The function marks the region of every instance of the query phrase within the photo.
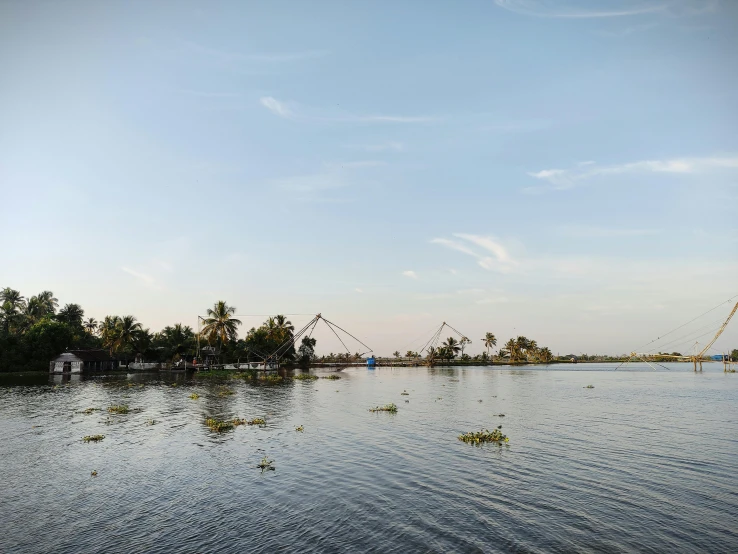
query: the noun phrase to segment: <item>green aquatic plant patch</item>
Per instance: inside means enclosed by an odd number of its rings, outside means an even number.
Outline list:
[[[98,442],[102,441],[105,437],[104,435],[99,434],[97,435],[90,435],[83,437],[83,441],[86,442]]]
[[[199,399],[199,394],[195,393],[193,393],[189,395],[189,398],[195,400]]]
[[[110,413],[121,414],[128,414],[130,410],[129,409],[128,405],[113,405],[108,407],[107,411]]]
[[[266,457],[263,457],[261,461],[257,466],[259,468],[263,471],[268,470],[275,470],[275,467],[272,465],[274,461],[269,459],[265,456]]]
[[[225,421],[214,418],[209,418],[205,420],[206,425],[213,431],[220,433],[232,429],[234,426],[233,422],[229,421]]]
[[[458,436],[458,440],[468,443],[476,444],[487,443],[505,443],[509,441],[508,437],[501,432],[502,426],[499,426],[491,432],[486,429],[483,429],[478,432],[468,432]]]
[[[384,412],[397,413],[398,410],[396,405],[393,403],[392,403],[382,406],[377,406],[374,408],[372,408],[368,411],[373,412]]]
[[[313,381],[318,379],[318,376],[316,375],[311,374],[307,373],[302,373],[294,376],[293,378],[296,380],[309,381]]]
[[[338,380],[342,378],[338,375],[332,374],[330,375],[320,377],[323,379],[334,380]]]

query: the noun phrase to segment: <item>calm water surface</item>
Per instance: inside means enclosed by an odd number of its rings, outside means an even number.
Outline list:
[[[725,374],[717,363],[697,375],[685,364],[657,372],[636,366],[614,372],[611,365],[554,366],[550,369],[474,368],[350,369],[338,380],[298,381],[260,388],[238,380],[226,383],[235,394],[221,397],[222,383],[176,375],[124,375],[68,380],[44,375],[0,376],[0,552],[405,552],[738,552],[738,375]],[[511,441],[505,446],[472,446],[456,440],[459,433],[501,425]],[[207,416],[224,418],[266,416],[264,428],[243,426],[218,436],[203,424]],[[107,415],[106,407],[124,403],[137,410],[127,415]],[[399,413],[370,413],[367,408],[393,401]],[[267,454],[277,469],[263,473],[255,466]],[[103,442],[87,444],[80,439],[90,434],[105,434]],[[103,409],[90,415],[79,413],[90,406]]]

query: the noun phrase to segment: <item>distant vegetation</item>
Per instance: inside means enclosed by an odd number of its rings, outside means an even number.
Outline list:
[[[138,354],[147,362],[172,362],[184,359],[190,363],[197,353],[197,333],[189,326],[178,323],[155,332],[145,327],[132,315],[107,315],[101,322],[86,316],[79,304],[67,304],[60,309],[53,293],[48,290],[26,299],[17,289],[5,288],[0,290],[0,371],[47,369],[49,361],[66,350],[83,349],[104,349],[124,362],[133,361]],[[220,362],[260,362],[284,343],[288,343],[281,357],[282,363],[292,363],[307,366],[316,359],[315,353],[316,339],[305,336],[298,349],[289,342],[295,332],[292,324],[283,314],[268,318],[261,326],[249,329],[244,338],[239,338],[237,331],[242,322],[234,317],[236,308],[218,300],[203,319],[200,334],[200,346],[211,346]]]

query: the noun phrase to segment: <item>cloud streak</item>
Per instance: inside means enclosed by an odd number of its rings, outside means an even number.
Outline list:
[[[413,279],[418,280],[419,278],[416,272],[411,270],[406,270],[400,274],[404,276]]]
[[[479,266],[487,270],[503,273],[508,273],[514,270],[518,266],[518,262],[514,260],[508,251],[499,240],[493,237],[462,233],[454,233],[454,237],[462,240],[455,240],[443,238],[435,238],[430,241],[433,244],[438,244],[445,247],[465,254],[475,258]]]
[[[545,169],[527,174],[532,177],[539,180],[547,181],[550,185],[541,187],[529,187],[523,190],[528,193],[538,193],[547,190],[566,190],[582,185],[585,181],[598,177],[637,173],[672,174],[700,174],[716,170],[731,170],[738,169],[738,156],[719,157],[685,158],[662,160],[649,160],[606,166],[597,164],[593,162],[583,162],[572,168],[566,169]]]
[[[270,96],[260,98],[260,103],[271,112],[280,117],[285,118],[291,118],[293,115],[292,111],[287,107],[287,105]]]
[[[499,7],[521,15],[545,18],[563,18],[574,19],[613,18],[652,15],[675,17],[692,16],[715,12],[719,4],[719,0],[600,0],[596,2],[588,0],[495,0],[495,4]]]
[[[351,114],[345,115],[332,115],[326,116],[312,115],[304,113],[299,113],[290,107],[288,103],[279,100],[271,96],[265,96],[260,98],[260,103],[271,112],[276,115],[283,118],[299,119],[305,121],[311,122],[336,123],[396,123],[400,124],[423,123],[438,121],[438,117],[428,116],[417,116],[395,115],[380,114],[360,115]]]

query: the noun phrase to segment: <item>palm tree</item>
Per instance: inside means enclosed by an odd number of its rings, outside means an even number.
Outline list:
[[[540,360],[546,363],[550,362],[553,358],[553,357],[552,353],[548,347],[544,347],[539,350],[539,354]]]
[[[113,350],[118,351],[134,345],[143,329],[140,323],[136,321],[135,317],[131,315],[126,315],[119,319],[116,326],[116,334],[115,341],[113,345]]]
[[[159,335],[159,339],[163,344],[167,358],[171,360],[179,359],[184,355],[194,350],[195,342],[195,336],[191,327],[182,325],[181,323],[177,323],[173,327],[169,326],[165,327]]]
[[[508,353],[510,358],[510,362],[515,362],[517,359],[518,349],[518,345],[515,339],[511,338],[504,346]]]
[[[462,336],[459,344],[460,346],[462,358],[464,354],[464,352],[465,346],[471,343],[471,341],[468,337],[464,336]]]
[[[53,293],[50,291],[43,291],[36,296],[39,303],[44,312],[44,315],[51,315],[55,313],[58,306],[58,299],[54,297]]]
[[[526,346],[526,357],[535,359],[538,353],[538,348],[536,340],[528,340]]]
[[[427,354],[426,359],[429,365],[432,366],[437,358],[441,356],[439,356],[439,350],[434,347],[429,347],[427,350]]]
[[[449,337],[441,346],[445,349],[449,360],[454,358],[455,356],[461,349],[460,343],[453,337]]]
[[[490,332],[487,332],[482,340],[483,340],[484,345],[487,349],[487,357],[489,357],[489,349],[497,345],[497,340],[494,334]]]
[[[99,326],[99,333],[105,347],[109,348],[110,353],[112,356],[113,349],[117,338],[118,330],[118,326],[121,319],[119,316],[106,316],[103,321]]]
[[[78,327],[82,326],[84,312],[80,305],[76,304],[66,304],[59,312],[57,315],[58,320],[72,326]]]
[[[210,344],[217,341],[222,345],[230,340],[234,340],[237,336],[237,326],[241,324],[241,321],[232,317],[236,310],[235,307],[228,306],[226,302],[221,300],[215,303],[214,308],[206,310],[208,317],[203,320],[205,325],[202,329],[201,334],[207,339]],[[270,320],[276,329],[276,323],[272,317]]]
[[[287,320],[284,315],[277,315],[274,319],[277,327],[280,331],[282,340],[283,340],[294,333],[294,325],[292,325],[291,321]]]
[[[98,323],[92,316],[83,322],[83,327],[89,334],[94,335],[97,331],[98,327]]]
[[[0,318],[3,323],[3,329],[6,334],[9,333],[11,326],[15,326],[22,318],[22,314],[26,307],[26,301],[19,291],[6,287],[0,291]]]
[[[399,351],[395,351],[393,354],[394,357],[399,359],[401,356],[401,355]]]

